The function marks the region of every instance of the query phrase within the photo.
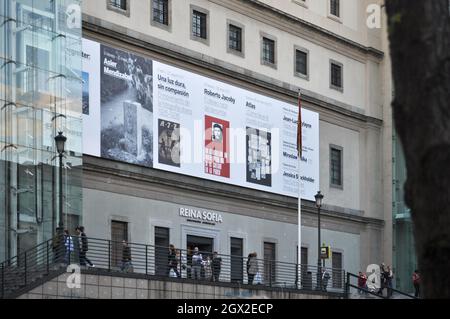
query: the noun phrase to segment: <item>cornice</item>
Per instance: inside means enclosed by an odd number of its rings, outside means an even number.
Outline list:
[[[142,183],[179,191],[200,193],[206,196],[224,198],[236,201],[242,201],[259,206],[269,206],[275,209],[281,208],[297,212],[298,202],[296,198],[241,187],[174,173],[152,169],[106,159],[84,155],[83,160],[83,168],[84,174],[96,174],[104,176],[119,178],[123,178],[136,183]],[[359,224],[373,225],[377,227],[382,227],[385,221],[378,219],[365,217],[364,212],[355,210],[329,206],[324,206],[321,211],[322,215],[330,218],[342,220]],[[317,209],[314,202],[302,200],[302,213],[310,215],[317,215]]]

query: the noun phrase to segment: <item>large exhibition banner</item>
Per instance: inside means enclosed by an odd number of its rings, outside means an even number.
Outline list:
[[[298,162],[296,146],[298,107],[178,68],[142,57],[132,53],[85,40],[84,55],[93,55],[83,68],[85,83],[83,91],[90,89],[83,102],[85,127],[91,131],[84,135],[84,152],[88,154],[186,175],[289,196],[297,197],[299,179],[303,199],[313,200],[319,186],[319,118],[317,113],[302,109],[303,141],[302,176],[298,176]]]

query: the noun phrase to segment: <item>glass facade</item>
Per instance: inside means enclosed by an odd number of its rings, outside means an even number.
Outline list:
[[[410,210],[406,205],[404,199],[404,187],[407,177],[407,172],[403,150],[400,141],[396,135],[394,135],[393,142],[393,152],[394,156],[393,161],[393,259],[396,288],[402,291],[413,292],[414,290],[412,282],[412,273],[417,269],[417,264],[413,232],[413,226],[411,218]]]
[[[59,195],[62,190],[63,199],[64,227],[71,230],[81,221],[82,203],[81,177],[82,171],[82,117],[81,30],[81,0],[7,0],[0,2],[0,261],[10,258],[52,237],[59,222],[58,217]],[[55,146],[54,137],[61,131],[67,138],[65,156],[63,160],[63,188],[59,188],[59,159]]]

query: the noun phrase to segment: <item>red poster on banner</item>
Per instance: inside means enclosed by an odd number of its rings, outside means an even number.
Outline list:
[[[228,139],[229,122],[209,116],[205,116],[205,173],[212,175],[230,178],[229,144]]]

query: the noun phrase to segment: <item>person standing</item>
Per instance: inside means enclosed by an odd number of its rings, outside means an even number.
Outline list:
[[[361,272],[359,272],[358,281],[358,288],[359,286],[358,293],[361,294],[366,293],[368,287],[367,286],[367,276]]]
[[[122,243],[123,248],[122,249],[122,263],[121,270],[124,272],[129,272],[130,268],[131,270],[132,263],[131,250],[126,240],[123,240]]]
[[[249,254],[247,262],[248,283],[250,285],[252,285],[256,274],[257,274],[259,270],[257,258],[257,253],[255,252],[250,254]]]
[[[74,246],[72,237],[70,235],[68,229],[64,230],[64,240],[65,252],[65,256],[64,260],[66,264],[69,264],[70,262],[71,253],[74,251]]]
[[[219,257],[217,252],[214,252],[213,255],[212,264],[213,276],[213,280],[216,282],[218,282],[220,277],[221,267],[222,259]]]
[[[212,262],[210,256],[208,256],[207,255],[206,260],[204,260],[202,264],[204,269],[204,274],[205,280],[212,281]]]
[[[420,298],[420,280],[421,282],[420,274],[418,270],[415,270],[412,276],[412,279],[415,290],[415,296],[416,298]]]
[[[177,252],[174,245],[171,244],[169,247],[168,264],[167,275],[171,277],[170,273],[171,269],[173,271],[177,278],[179,278],[181,277],[179,271],[178,272],[178,267]]]
[[[202,279],[201,278],[201,273],[203,258],[199,251],[198,247],[195,247],[194,249],[194,253],[192,257],[192,265],[193,279],[198,280]]]
[[[330,275],[326,268],[322,268],[322,287],[323,291],[327,291],[328,282],[331,276]]]
[[[84,227],[79,225],[76,229],[78,237],[79,237],[79,252],[80,266],[85,266],[87,262],[87,265],[88,263],[90,267],[95,267],[95,266],[90,260],[87,256],[87,253],[89,249],[88,244],[88,239],[84,231]]]
[[[393,289],[393,273],[390,266],[388,266],[386,270],[385,276],[387,292],[387,296],[388,298],[392,297],[393,292],[392,287]]]
[[[380,289],[378,290],[378,294],[381,295],[383,295],[383,291],[386,286],[386,270],[385,265],[383,262],[380,267]]]

